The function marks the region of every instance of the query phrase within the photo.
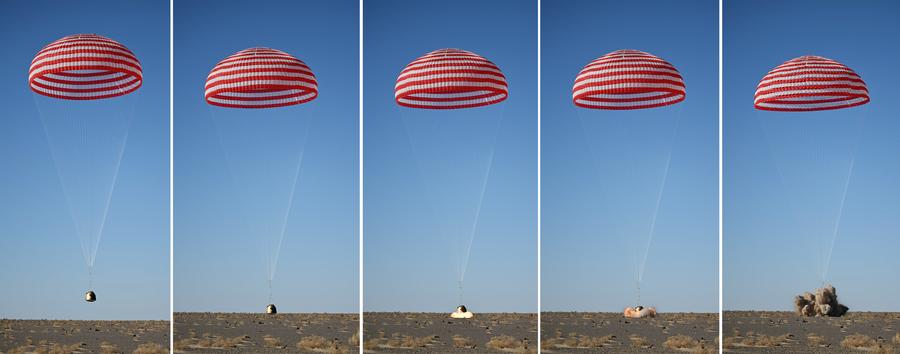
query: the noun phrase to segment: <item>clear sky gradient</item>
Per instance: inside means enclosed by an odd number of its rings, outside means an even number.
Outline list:
[[[357,312],[359,303],[359,1],[180,1],[174,7],[175,210],[174,311],[261,312],[269,301],[268,275],[272,275],[273,300],[282,312]],[[618,311],[637,304],[635,283],[645,255],[640,304],[668,312],[715,312],[718,308],[718,21],[716,0],[657,1],[545,0],[542,5],[541,101],[542,113],[542,310],[547,311]],[[464,277],[462,302],[476,312],[533,312],[537,310],[537,3],[517,0],[462,1],[371,0],[364,6],[365,311],[449,312],[459,303],[458,282]],[[0,69],[5,125],[0,134],[0,281],[6,293],[0,300],[0,318],[109,319],[168,319],[170,310],[169,177],[169,6],[161,0],[68,2],[39,0],[5,2],[0,13],[0,36],[5,44]],[[900,158],[897,47],[900,3],[889,1],[723,1],[723,290],[724,310],[790,310],[793,296],[821,285],[824,261],[831,260],[825,277],[852,311],[900,311],[893,295],[900,293],[899,248]],[[132,95],[135,111],[96,259],[93,286],[101,300],[90,305],[82,300],[89,280],[75,226],[38,109],[52,100],[34,96],[26,83],[30,60],[43,46],[68,34],[97,33],[124,43],[142,61],[144,86]],[[208,71],[226,56],[250,47],[272,47],[294,55],[308,64],[318,77],[320,96],[310,103],[285,108],[244,110],[211,107],[202,97]],[[403,67],[427,51],[461,47],[497,63],[509,82],[510,98],[490,107],[437,112],[399,107],[394,100],[394,83]],[[681,72],[687,87],[687,100],[674,106],[628,112],[588,110],[573,106],[570,93],[575,75],[590,61],[618,49],[638,49],[664,58]],[[827,112],[787,114],[755,111],[752,98],[758,81],[775,66],[802,55],[822,55],[852,67],[866,81],[873,102],[861,107]],[[832,257],[823,255],[838,222]],[[277,260],[272,245],[285,229]],[[295,190],[291,176],[302,153]]]
[[[0,92],[3,96],[4,128],[0,131],[0,216],[0,281],[6,294],[0,301],[0,318],[104,319],[169,319],[169,105],[169,12],[168,1],[148,1],[101,1],[79,2],[41,1],[5,2],[0,13],[0,37],[6,45],[0,63]],[[56,171],[47,137],[42,127],[37,104],[47,103],[45,98],[34,99],[27,83],[28,68],[33,57],[42,47],[64,36],[81,33],[94,33],[112,38],[130,48],[142,63],[144,86],[127,97],[135,103],[129,138],[122,157],[118,178],[110,203],[105,228],[96,256],[94,285],[99,301],[90,305],[82,299],[88,283],[88,274],[62,186]]]
[[[364,17],[365,221],[365,311],[407,311],[450,312],[457,305],[459,266],[466,257],[461,254],[477,213],[480,188],[485,190],[465,273],[463,302],[474,312],[535,312],[537,308],[536,282],[537,278],[537,161],[537,86],[536,3],[532,1],[457,1],[452,3],[408,0],[365,1]],[[398,74],[408,63],[428,52],[443,48],[460,48],[480,54],[498,65],[508,79],[510,94],[506,101],[487,107],[439,112],[399,107],[394,101],[394,85]],[[493,150],[493,163],[485,159]]]
[[[302,148],[304,155],[273,283],[273,300],[281,312],[357,312],[359,295],[358,170],[358,42],[358,1],[297,1],[176,1],[175,12],[175,143],[178,154],[175,159],[175,311],[261,312],[268,302],[266,261],[271,252],[265,249],[283,219],[298,151]],[[203,100],[205,78],[216,63],[237,51],[252,47],[269,47],[285,51],[306,62],[317,76],[320,95],[314,101],[296,106],[256,110],[224,109],[210,106]]]
[[[855,165],[847,189],[844,207],[826,280],[837,287],[841,302],[855,311],[899,311],[895,296],[900,290],[900,259],[895,255],[900,246],[896,231],[900,226],[897,201],[900,196],[900,158],[896,153],[900,148],[896,133],[900,129],[897,82],[900,72],[896,62],[900,4],[892,1],[868,1],[849,4],[841,1],[725,1],[723,12],[724,185],[724,309],[729,310],[791,310],[793,296],[821,285],[818,265],[822,258],[816,241],[832,235],[835,211],[847,176],[847,149],[855,149]],[[757,83],[768,71],[783,62],[804,55],[818,55],[836,60],[855,70],[867,84],[872,101],[865,106],[834,111],[795,114],[759,112],[753,109],[753,96]],[[824,149],[824,158],[802,152],[810,149]]]
[[[542,104],[542,311],[619,311],[636,303],[637,257],[647,254],[642,283],[641,305],[658,307],[660,311],[716,312],[718,308],[717,151],[717,2],[710,0],[692,1],[543,1],[542,8],[541,100]],[[618,49],[636,49],[654,54],[672,63],[681,72],[687,87],[686,101],[670,107],[632,111],[608,111],[580,109],[572,104],[572,85],[579,71],[590,61]],[[649,227],[656,199],[660,198],[653,240],[647,249]],[[659,194],[667,152],[671,151],[670,166],[663,193]]]

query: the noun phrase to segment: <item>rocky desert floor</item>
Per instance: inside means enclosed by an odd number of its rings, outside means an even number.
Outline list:
[[[473,319],[451,319],[446,313],[364,313],[364,329],[365,333],[364,352],[369,353],[497,353],[503,352],[524,353],[537,353],[537,314],[517,313],[477,313]]]
[[[14,354],[29,353],[53,354],[84,353],[100,353],[104,354],[125,353],[148,354],[169,353],[169,321],[98,321],[76,320],[18,320],[2,319],[0,323],[0,353]]]
[[[900,353],[900,313],[866,312],[851,312],[841,317],[801,317],[792,312],[732,311],[724,311],[723,338],[725,352],[738,353],[889,353]]]
[[[656,318],[632,319],[624,318],[621,313],[569,312],[544,312],[541,317],[542,325],[541,345],[543,353],[674,353],[678,352],[699,353],[718,353],[718,313],[660,313]]]
[[[175,313],[174,349],[176,353],[311,353],[315,352],[340,353],[358,353],[359,337],[358,331],[359,325],[358,314],[341,314],[281,313],[273,315],[248,313]]]

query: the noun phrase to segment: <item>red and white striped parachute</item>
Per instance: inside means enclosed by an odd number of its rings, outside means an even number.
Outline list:
[[[235,108],[268,108],[288,106],[308,102],[318,97],[317,80],[310,68],[302,61],[282,51],[268,48],[250,48],[236,53],[224,59],[215,66],[207,77],[205,88],[205,98],[207,103],[217,106]]]
[[[611,110],[626,110],[658,107],[675,104],[684,100],[686,95],[685,85],[681,75],[675,67],[666,61],[651,54],[636,50],[618,50],[601,57],[587,64],[578,75],[573,86],[573,101],[576,106],[585,108]]]
[[[405,107],[429,109],[454,109],[484,106],[501,102],[508,97],[508,88],[505,76],[494,63],[474,53],[458,49],[440,49],[423,55],[406,66],[397,79],[395,87],[395,99],[398,104]]]
[[[34,92],[49,97],[72,100],[92,100],[122,96],[137,90],[142,84],[142,69],[139,60],[127,47],[111,39],[93,34],[79,34],[64,37],[49,44],[39,51],[32,61],[29,72],[29,85]]]
[[[815,56],[802,56],[786,62],[771,70],[760,82],[755,93],[754,108],[762,110],[795,112],[799,111],[813,111],[846,108],[861,105],[869,102],[869,94],[866,85],[858,74],[848,67],[831,59]]]

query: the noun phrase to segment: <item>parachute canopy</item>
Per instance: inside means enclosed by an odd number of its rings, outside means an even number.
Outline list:
[[[29,71],[29,84],[33,92],[50,97],[71,100],[94,100],[122,96],[137,90],[142,84],[142,69],[139,60],[127,47],[111,39],[93,34],[79,34],[64,37],[49,44],[39,51],[32,61]]]
[[[423,55],[407,65],[398,77],[395,87],[395,101],[401,106],[426,109],[455,109],[485,106],[501,102],[508,97],[508,86],[504,75],[494,63],[474,53],[458,49],[440,49]]]
[[[217,106],[233,108],[269,108],[296,105],[311,101],[318,96],[317,80],[310,68],[302,61],[282,51],[268,48],[250,48],[236,53],[224,59],[215,66],[207,77],[205,88],[205,98],[207,103]]]
[[[684,100],[686,95],[685,85],[681,75],[675,67],[663,59],[642,51],[625,49],[614,51],[591,62],[582,69],[576,78],[573,88],[573,101],[576,106],[593,109],[616,110],[629,110],[659,107],[675,104]]]
[[[858,74],[848,67],[831,59],[815,56],[803,56],[785,62],[769,72],[760,82],[755,93],[754,108],[761,110],[793,112],[829,110],[853,107],[867,103],[870,101],[866,85]]]

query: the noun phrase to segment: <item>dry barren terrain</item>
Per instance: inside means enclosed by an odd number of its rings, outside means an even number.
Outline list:
[[[45,353],[50,354],[87,353],[101,353],[105,354],[124,353],[151,354],[169,353],[169,321],[108,321],[68,320],[0,320],[0,353],[16,354],[21,353]]]
[[[542,316],[542,352],[549,353],[673,353],[678,352],[701,353],[717,353],[718,313],[661,313],[655,318],[633,319],[624,318],[621,313],[557,312],[544,312]]]
[[[794,313],[788,312],[724,311],[723,332],[725,351],[733,353],[850,353],[855,352],[866,353],[900,353],[900,313],[851,312],[842,317],[801,317]]]
[[[489,353],[494,352],[537,353],[537,314],[511,313],[477,313],[473,319],[452,319],[445,313],[379,313],[364,313],[365,353],[411,353],[415,352],[444,353]]]
[[[175,353],[312,353],[317,352],[340,353],[358,353],[359,336],[358,331],[358,314],[343,314],[281,313],[274,315],[246,313],[175,313]]]

